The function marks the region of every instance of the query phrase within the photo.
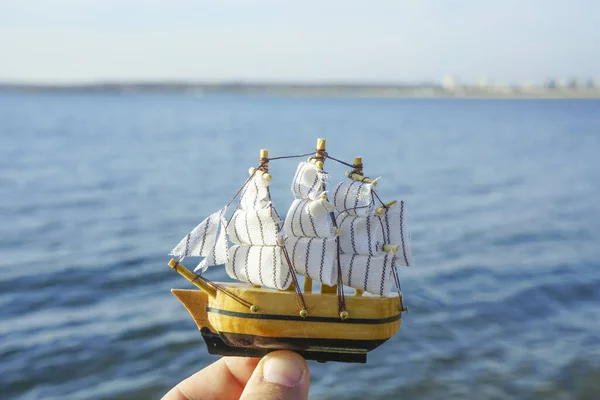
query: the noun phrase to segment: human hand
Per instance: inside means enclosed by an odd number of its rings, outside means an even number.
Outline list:
[[[307,364],[303,357],[291,351],[282,350],[270,353],[262,358],[224,357],[188,378],[179,383],[164,396],[162,400],[210,400],[214,399],[223,400],[235,399],[246,400],[259,399],[263,400],[278,399],[291,400],[308,398],[310,375]]]

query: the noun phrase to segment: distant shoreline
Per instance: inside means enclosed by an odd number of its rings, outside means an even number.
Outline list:
[[[0,92],[37,93],[167,93],[187,93],[200,96],[214,94],[253,95],[336,97],[401,98],[511,99],[600,99],[600,88],[590,87],[568,87],[552,88],[540,86],[466,86],[446,87],[430,84],[402,85],[373,84],[313,83],[300,84],[292,83],[153,83],[120,82],[118,83],[69,84],[60,85],[54,84],[34,84],[0,83]]]

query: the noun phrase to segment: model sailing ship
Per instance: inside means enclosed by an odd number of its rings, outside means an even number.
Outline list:
[[[283,222],[272,204],[269,188],[271,177],[268,171],[269,160],[301,156],[269,158],[267,150],[261,150],[258,168],[250,168],[249,177],[230,203],[204,220],[181,241],[170,253],[178,259],[172,259],[169,265],[201,290],[171,290],[185,306],[196,322],[211,354],[259,357],[273,350],[286,349],[294,350],[308,359],[323,361],[366,362],[366,354],[393,336],[399,328],[404,308],[397,267],[411,265],[404,213],[404,201],[383,203],[375,191],[378,181],[364,177],[362,159],[356,158],[351,165],[330,157],[325,150],[325,140],[319,138],[316,151],[307,161],[300,162],[292,183],[292,191],[295,198]],[[328,158],[352,167],[345,180],[329,190],[323,165]],[[240,283],[219,283],[211,281],[201,274],[210,266],[224,265],[228,275]],[[181,262],[188,256],[204,256],[194,273],[184,267]],[[321,284],[320,292],[313,292],[313,280]],[[238,202],[233,212],[227,210],[237,197]],[[305,277],[302,291],[296,275]],[[344,286],[355,288],[354,294],[345,293]],[[392,291],[394,282],[399,290]]]

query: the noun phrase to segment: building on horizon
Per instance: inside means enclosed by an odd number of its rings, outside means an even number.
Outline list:
[[[446,75],[442,80],[441,84],[444,89],[452,91],[452,90],[456,89],[457,85],[457,81],[454,76],[450,75]]]
[[[590,78],[590,79],[587,80],[586,83],[585,87],[588,89],[594,89],[596,87],[596,83],[595,80]]]

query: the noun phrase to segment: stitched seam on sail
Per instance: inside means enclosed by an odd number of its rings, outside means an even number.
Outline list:
[[[237,221],[239,217],[241,210],[234,214],[233,221],[232,220],[233,226],[234,234],[236,238],[236,241],[241,244],[242,243],[237,227]]]
[[[329,211],[325,205],[325,203],[323,202],[319,203],[321,204],[326,213],[329,213]],[[329,235],[333,234],[332,233],[333,224],[329,224]]]
[[[366,222],[367,235],[368,243],[368,253],[369,255],[373,255],[372,251],[371,235],[371,230],[370,217],[367,217]]]
[[[348,282],[348,286],[352,286],[352,275],[353,265],[356,255],[357,254],[353,254],[351,259],[350,262],[349,271]]]
[[[362,189],[365,184],[364,183],[360,183],[359,186],[356,197],[354,207],[353,207],[356,213],[357,206],[358,207],[360,195],[360,193]]]
[[[357,253],[355,239],[354,225],[358,218],[359,217],[354,217],[351,222],[350,226],[350,230],[351,242],[353,253]]]
[[[403,228],[404,222],[403,220],[404,216],[404,201],[400,201],[400,228],[401,242],[403,250],[403,254],[405,262],[406,265],[409,266],[406,250],[404,236]]]
[[[342,212],[338,214],[338,219],[339,217],[339,215],[344,214],[343,218],[339,224],[340,229],[342,229],[342,232],[346,232],[345,228],[343,229],[341,228],[343,227],[345,222],[350,216],[351,215],[346,212]],[[340,248],[345,247],[346,247],[347,243],[346,240],[342,241],[340,239]],[[345,237],[345,235],[343,236],[340,235],[340,237]]]
[[[303,236],[305,237],[309,236],[305,233],[305,231],[303,227],[302,220],[303,212],[300,212],[299,221],[300,228]],[[304,210],[304,207],[305,209],[308,202],[308,200],[303,200],[304,203],[302,207],[302,210]]]
[[[273,252],[273,258],[272,256],[273,262],[273,286],[278,287],[280,286],[278,285],[277,284],[276,276],[277,268],[277,259],[276,252]]]
[[[300,240],[297,239],[293,247],[292,254],[292,266],[295,272],[298,272],[297,267],[296,269],[295,263],[296,257],[295,259],[296,254],[296,250],[298,245],[300,241]]]
[[[253,244],[250,233],[249,227],[249,223],[248,216],[249,218],[249,213],[247,210],[245,213],[244,211],[245,219],[246,231],[248,239],[249,244],[252,245],[254,245]]]
[[[367,256],[367,261],[365,275],[364,286],[364,290],[367,291],[367,284],[368,280],[371,257],[369,256]]]
[[[232,270],[234,275],[237,280],[240,280],[236,271],[236,265],[235,267],[237,253],[240,247],[239,248],[239,245],[235,248],[234,253],[232,259]]]
[[[316,229],[313,217],[310,211],[310,207],[308,207],[308,203],[307,201],[306,210],[307,214],[309,218],[309,221],[314,232],[315,236],[319,236]]]
[[[247,282],[252,283],[252,282],[249,276],[248,269],[248,264],[249,254],[252,247],[248,247],[246,253],[245,261],[244,270],[246,276]]]
[[[318,182],[319,178],[319,174],[317,171],[315,178],[315,179],[311,187],[308,192],[307,196],[311,196],[309,195],[314,191],[316,191],[316,186]]]
[[[384,239],[389,243],[391,243],[390,228],[389,218],[387,210],[385,210],[384,219],[384,220],[386,227],[387,237]]]
[[[294,209],[290,223],[290,227],[292,232],[292,235],[298,237],[298,235],[296,234],[294,226],[295,226],[295,222],[294,222],[296,214],[303,200],[302,200],[298,202],[296,207]]]
[[[385,274],[387,266],[388,254],[385,254],[384,260],[383,271],[380,286],[380,295],[383,296],[384,290],[384,286]]]
[[[310,251],[310,247],[314,238],[310,238],[308,242],[306,251],[305,270],[305,274],[310,277],[310,275],[308,271],[309,261]]]
[[[291,277],[291,269],[293,269],[293,265],[292,264],[292,268],[287,268],[287,273],[286,278],[283,284],[283,288],[285,288],[287,285],[288,281]],[[293,263],[293,258],[291,259],[292,263]],[[280,251],[283,251],[283,249],[280,249]]]
[[[262,258],[263,246],[260,246],[259,249],[259,256],[258,265],[259,279],[262,285],[265,285],[262,276]]]
[[[334,193],[333,199],[334,203],[334,207],[339,208],[344,208],[342,207],[338,207],[338,203],[339,201],[337,198],[338,193],[340,189],[343,184],[343,183],[339,184],[338,184]]]
[[[206,219],[207,223],[204,230],[204,233],[201,245],[199,252],[200,256],[203,252],[204,246],[205,244],[207,231],[210,224],[210,217]]]
[[[256,181],[257,178],[255,177],[254,176],[253,181],[256,192],[256,196],[255,196],[253,204],[253,208],[258,208],[257,205],[257,203],[259,199],[259,189],[258,185]]]
[[[324,262],[326,247],[326,243],[327,239],[323,239],[323,243],[321,255],[321,264],[319,272],[319,281],[322,282],[323,282],[323,278],[322,276],[323,272]]]
[[[246,200],[246,194],[248,190],[249,186],[250,185],[246,185],[244,188],[243,192],[241,193],[239,202],[241,206],[242,209],[245,209],[245,205],[244,203]]]
[[[184,256],[188,256],[189,252],[189,245],[191,233],[188,233],[186,236],[186,241],[185,245]]]
[[[213,246],[212,252],[213,258],[213,262],[216,262],[215,256],[217,245],[221,232],[222,229],[224,229],[224,227],[221,222],[221,219],[224,213],[224,209],[223,208],[219,214],[219,225],[215,240]]]
[[[258,210],[256,210],[256,218],[257,216],[259,226],[262,244],[264,245],[266,244],[265,241],[263,228],[263,224],[259,214]]]
[[[301,196],[305,196],[304,195],[302,192],[302,187],[301,182],[304,175],[306,171],[306,166],[303,166],[300,174],[298,180],[298,192]]]
[[[270,207],[271,213],[271,219],[272,217],[275,221],[280,220],[281,223],[281,219],[279,215],[274,207]],[[279,231],[279,223],[275,222],[275,224],[277,228],[276,230]]]

